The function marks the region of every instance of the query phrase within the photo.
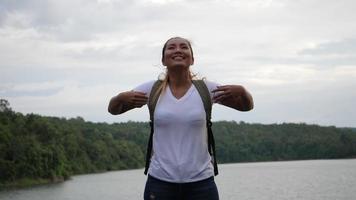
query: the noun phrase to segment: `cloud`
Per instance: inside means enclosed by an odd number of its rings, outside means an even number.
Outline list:
[[[242,56],[234,57],[238,60],[243,60],[245,64],[254,65],[278,65],[295,66],[295,67],[308,65],[311,69],[312,68],[319,70],[323,70],[331,68],[349,66],[356,66],[356,38],[352,38],[348,39],[344,39],[334,42],[333,41],[327,42],[318,43],[306,45],[306,47],[300,50],[296,50],[296,52],[283,55],[277,55],[255,56]]]
[[[330,42],[321,43],[316,45],[315,47],[309,48],[304,49],[299,52],[300,55],[312,55],[310,56],[319,55],[325,55],[334,56],[332,55],[339,56],[355,56],[356,58],[356,38],[351,38],[349,39],[345,39],[340,41]]]
[[[169,38],[177,35],[190,39],[193,43],[195,62],[191,69],[210,80],[225,84],[241,84],[250,90],[256,100],[256,109],[250,113],[236,113],[235,111],[217,106],[216,119],[243,120],[254,122],[302,121],[326,124],[356,125],[341,114],[348,111],[350,120],[355,115],[350,108],[356,100],[349,85],[356,85],[355,72],[356,61],[355,50],[355,1],[349,0],[334,1],[308,0],[295,1],[291,0],[207,0],[135,0],[131,1],[117,0],[83,0],[61,1],[49,0],[45,1],[35,0],[21,1],[3,0],[0,6],[0,96],[9,99],[15,110],[23,112],[36,112],[48,115],[82,116],[90,120],[104,121],[145,120],[145,109],[134,111],[119,117],[112,117],[105,112],[108,98],[120,91],[129,90],[144,81],[156,78],[164,69],[161,65],[160,60],[162,45]],[[331,102],[337,100],[340,103],[336,106]]]
[[[129,19],[133,21],[139,12],[133,12],[135,1],[114,1],[109,4],[104,4],[94,0],[86,1],[81,0],[65,1],[60,1],[50,0],[44,1],[30,0],[20,4],[13,1],[5,1],[3,9],[6,13],[1,27],[8,26],[14,26],[15,24],[9,22],[16,21],[16,16],[21,15],[23,19],[27,20],[27,26],[32,27],[38,31],[52,36],[52,38],[63,42],[80,41],[93,39],[96,34],[118,30],[124,30],[130,23]]]
[[[5,83],[0,90],[1,94],[5,96],[14,96],[18,97],[25,96],[48,96],[51,94],[57,93],[65,83],[61,82],[55,82],[51,81],[53,82],[47,82],[27,83],[29,82],[22,84],[9,84],[5,85]]]

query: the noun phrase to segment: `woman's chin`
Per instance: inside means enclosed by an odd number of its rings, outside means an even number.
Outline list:
[[[188,65],[181,63],[176,63],[172,65],[167,67],[168,70],[187,70],[189,69],[189,65]]]

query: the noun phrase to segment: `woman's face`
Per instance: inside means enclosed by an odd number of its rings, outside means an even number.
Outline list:
[[[187,40],[186,40],[182,38],[175,38],[171,39],[167,42],[166,47],[163,54],[162,62],[164,66],[167,66],[167,68],[174,67],[188,67],[194,63],[194,59],[193,57],[191,48]]]

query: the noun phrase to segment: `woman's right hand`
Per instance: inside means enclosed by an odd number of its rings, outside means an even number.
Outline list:
[[[146,95],[146,93],[144,93],[136,91],[126,91],[128,92],[123,92],[118,95],[120,100],[121,100],[123,104],[131,107],[137,107],[137,108],[141,107],[147,103],[148,99],[148,98]]]
[[[112,98],[109,103],[108,110],[111,114],[115,115],[123,113],[134,108],[139,108],[146,104],[148,100],[148,98],[145,93],[140,92],[136,91],[126,91],[128,92],[123,92]]]

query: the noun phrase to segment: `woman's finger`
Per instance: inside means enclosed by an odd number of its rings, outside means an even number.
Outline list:
[[[226,97],[226,95],[224,94],[220,94],[216,96],[213,98],[214,103],[215,102],[223,101]]]
[[[135,104],[136,102],[140,102],[141,103],[147,102],[148,99],[144,97],[138,96],[133,96],[130,101],[130,103]]]
[[[147,103],[137,102],[133,105],[136,107],[141,107],[145,105]]]
[[[133,93],[141,95],[146,95],[146,93],[138,91],[132,91]]]
[[[211,91],[214,92],[212,93],[224,91],[227,89],[223,87],[219,87]]]
[[[143,104],[143,105],[147,103],[147,100],[136,100],[135,103]]]
[[[135,99],[142,100],[146,100],[147,102],[148,98],[147,96],[134,96]]]
[[[213,99],[219,98],[220,97],[224,95],[224,92],[215,92],[213,95]]]
[[[214,92],[215,91],[224,91],[230,88],[232,86],[230,85],[224,85],[220,86],[216,86],[218,87],[212,91]]]

